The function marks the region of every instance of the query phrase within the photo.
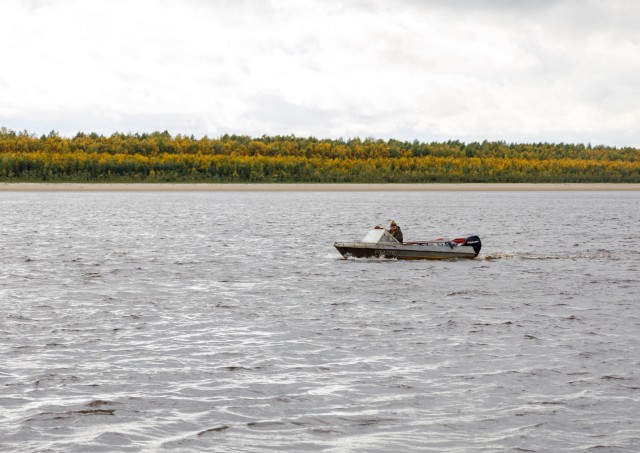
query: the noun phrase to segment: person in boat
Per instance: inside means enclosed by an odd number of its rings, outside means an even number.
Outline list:
[[[400,228],[397,224],[395,220],[391,220],[390,227],[389,231],[392,236],[401,243],[403,243],[403,234]]]

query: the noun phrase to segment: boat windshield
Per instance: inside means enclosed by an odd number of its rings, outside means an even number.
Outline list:
[[[399,243],[386,229],[374,229],[368,232],[366,236],[362,240],[361,242],[366,243]]]

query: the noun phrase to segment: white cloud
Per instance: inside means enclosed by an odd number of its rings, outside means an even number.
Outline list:
[[[448,3],[431,0],[323,2],[287,0],[258,1],[154,0],[76,0],[26,1],[9,0],[1,3],[0,47],[5,63],[0,74],[0,126],[42,133],[54,129],[68,136],[80,130],[110,134],[116,130],[138,132],[167,129],[173,133],[217,136],[224,133],[313,135],[317,137],[372,137],[427,140],[483,140],[584,142],[640,146],[640,89],[635,79],[640,69],[640,33],[636,28],[640,15],[633,1],[615,0],[604,2],[570,0],[531,2],[454,0]]]

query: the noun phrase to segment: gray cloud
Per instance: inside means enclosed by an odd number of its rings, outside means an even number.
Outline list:
[[[640,145],[640,133],[635,126],[640,120],[640,90],[635,78],[640,69],[640,9],[631,1],[568,0],[529,2],[508,1],[362,0],[357,2],[272,0],[266,1],[145,0],[141,2],[57,0],[49,2],[10,2],[0,4],[0,15],[9,19],[0,31],[0,48],[9,64],[0,72],[0,126],[46,133],[50,131],[147,131],[151,128],[198,135],[228,133],[393,137],[425,140],[438,139],[532,141],[572,141]]]

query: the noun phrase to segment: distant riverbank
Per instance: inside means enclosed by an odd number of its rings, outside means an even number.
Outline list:
[[[422,143],[417,141],[381,140],[353,138],[348,140],[290,136],[256,137],[227,135],[217,138],[205,137],[198,139],[161,132],[149,134],[115,134],[108,136],[78,133],[74,138],[61,137],[54,133],[39,137],[25,131],[17,132],[0,128],[0,182],[81,183],[86,181],[114,184],[124,183],[233,184],[269,184],[269,190],[275,190],[271,184],[378,184],[465,184],[612,183],[640,184],[640,149],[561,143],[544,143],[524,144],[486,141],[467,143],[456,141]]]
[[[524,183],[502,184],[497,183],[439,184],[283,184],[199,184],[187,183],[183,184],[163,183],[132,183],[128,184],[116,183],[109,184],[101,183],[0,183],[0,191],[61,192],[95,191],[134,192],[182,192],[209,191],[216,192],[239,191],[284,192],[288,191],[347,192],[359,191],[382,192],[421,191],[429,192],[466,191],[624,191],[640,191],[640,184],[584,183],[551,184],[547,183]]]

